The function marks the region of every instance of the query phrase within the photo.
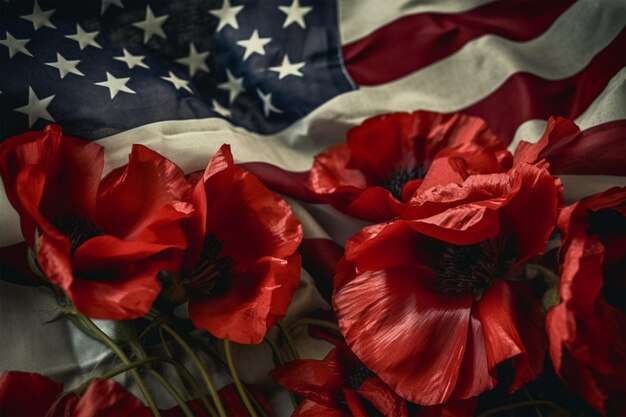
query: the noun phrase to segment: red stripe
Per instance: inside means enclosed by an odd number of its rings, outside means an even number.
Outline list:
[[[241,164],[244,168],[259,178],[264,184],[267,187],[273,191],[295,198],[302,201],[313,203],[321,203],[323,201],[306,187],[307,179],[309,175],[309,171],[303,172],[293,172],[284,170],[271,164],[260,162],[251,162]]]
[[[343,52],[346,69],[354,81],[360,85],[375,85],[392,81],[448,56],[462,48],[468,41],[487,34],[493,34],[517,41],[532,39],[547,30],[564,11],[574,3],[573,1],[538,2],[534,1],[504,1],[488,4],[464,13],[454,14],[424,13],[403,17],[376,31],[367,37],[344,46]]]
[[[542,79],[534,75],[519,73],[513,75],[490,96],[461,111],[465,113],[482,117],[505,144],[509,144],[520,124],[531,119],[547,119],[551,116],[562,116],[572,120],[584,112],[595,99],[606,87],[609,82],[626,64],[626,29],[625,29],[580,72],[569,78],[553,81]],[[545,59],[552,59],[548,55]]]

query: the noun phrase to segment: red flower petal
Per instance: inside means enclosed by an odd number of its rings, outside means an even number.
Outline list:
[[[390,270],[359,273],[352,272],[346,277],[337,277],[338,286],[335,290],[333,303],[342,332],[351,348],[363,363],[374,372],[397,393],[410,401],[425,404],[438,404],[447,400],[453,391],[465,350],[472,296],[445,296],[425,290],[422,286],[430,277],[423,275],[426,271],[413,268],[395,268]]]
[[[376,377],[372,377],[365,380],[358,389],[358,393],[366,399],[387,417],[406,417],[407,415],[406,401],[394,393],[386,384]]]
[[[151,228],[154,223],[162,223],[164,215],[162,211],[171,212],[171,208],[180,202],[188,200],[191,189],[184,176],[183,172],[173,163],[159,154],[141,145],[133,145],[128,164],[113,171],[102,180],[98,195],[98,205],[96,213],[96,226],[115,236],[128,240],[136,239],[147,228]]]
[[[94,379],[89,385],[87,389],[76,404],[72,414],[73,417],[152,417],[152,413],[149,410],[138,398],[133,395],[118,383],[112,380],[104,380]]]
[[[63,384],[55,382],[39,374],[13,371],[11,372],[4,372],[0,377],[0,415],[7,416],[39,417],[44,416],[62,394],[63,392]]]
[[[42,205],[37,207],[42,217],[50,220],[61,214],[68,214],[85,218],[93,218],[95,199],[103,166],[103,148],[96,144],[61,135],[60,126],[49,125],[41,132],[30,132],[5,140],[0,147],[0,170],[9,200],[19,213],[22,220],[22,230],[25,238],[32,247],[36,222],[25,213],[18,197],[19,192],[16,183],[21,171],[28,167],[41,173],[46,180],[42,195]],[[60,194],[64,198],[57,198]]]
[[[343,393],[344,398],[350,412],[353,417],[369,417],[369,414],[366,408],[360,395],[355,390],[344,388]]]
[[[477,398],[472,398],[467,400],[452,401],[441,405],[429,406],[420,407],[417,414],[417,417],[464,417],[473,416],[478,403]]]
[[[238,343],[251,344],[260,343],[265,335],[268,328],[276,322],[278,318],[284,316],[286,308],[299,284],[299,275],[294,272],[300,269],[300,257],[297,255],[287,260],[267,257],[261,259],[244,273],[234,275],[230,279],[226,293],[202,298],[192,296],[189,300],[189,311],[190,317],[195,326],[205,329],[216,337],[231,340]]]
[[[343,367],[341,360],[339,351],[335,348],[322,360],[316,360],[310,359],[293,361],[273,370],[269,372],[273,379],[288,390],[306,399],[328,406],[335,406],[340,402],[343,397],[342,388],[346,383],[345,376],[346,371]]]
[[[347,413],[343,411],[339,408],[333,407],[329,407],[309,400],[305,400],[300,403],[294,412],[293,411],[292,417],[318,417],[322,416],[327,417],[349,417]]]

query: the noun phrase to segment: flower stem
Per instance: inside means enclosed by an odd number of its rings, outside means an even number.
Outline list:
[[[250,417],[258,417],[248,397],[240,380],[235,366],[232,358],[232,354],[229,340],[223,339],[223,344],[225,352],[226,360],[230,373],[238,393],[250,415]]]
[[[267,337],[264,340],[270,347],[272,350],[277,362],[279,366],[281,366],[285,364],[285,362],[280,352],[278,347],[272,340]],[[298,406],[298,403],[294,395],[291,391],[288,391],[289,396],[292,404],[295,410]]]
[[[324,320],[305,318],[296,321],[289,326],[289,330],[292,331],[298,327],[305,325],[311,325],[321,327],[328,329],[333,330],[342,335],[340,328],[336,324]]]
[[[194,417],[193,412],[189,408],[184,400],[172,385],[161,375],[153,369],[148,370],[149,374],[159,381],[177,403],[183,413],[187,417]]]
[[[568,411],[554,402],[541,400],[534,400],[530,401],[526,401],[502,406],[493,408],[485,411],[476,417],[486,417],[494,415],[501,412],[527,407],[533,406],[537,406],[542,405],[549,406],[557,410],[564,415],[569,415]]]
[[[532,401],[533,399],[525,385],[524,386],[523,384],[522,389],[528,399]],[[544,417],[540,409],[537,405],[534,405],[533,407],[538,417]]]
[[[106,345],[115,353],[124,365],[129,365],[132,363],[118,344],[104,332],[89,318],[77,312],[76,316],[89,331],[88,335],[92,336]],[[129,370],[136,383],[143,395],[151,411],[155,417],[161,417],[160,413],[153,398],[139,373],[136,368],[131,368]]]
[[[217,417],[217,412],[209,402],[196,381],[186,368],[181,365],[177,362],[173,360],[173,356],[167,345],[163,334],[163,330],[159,326],[159,336],[161,340],[162,346],[166,353],[168,362],[172,362],[176,364],[176,369],[179,377],[189,385],[197,397],[202,403],[207,412],[213,417]]]
[[[194,351],[193,349],[175,329],[165,322],[160,324],[161,328],[172,336],[181,347],[190,357],[196,366],[202,377],[209,392],[215,404],[219,417],[227,417],[221,401],[218,395],[211,378],[202,361]],[[145,315],[150,320],[154,319],[153,315]]]
[[[298,351],[288,329],[285,327],[283,323],[280,322],[277,324],[279,329],[283,335],[286,341],[292,356],[294,360],[296,360],[300,359]]]

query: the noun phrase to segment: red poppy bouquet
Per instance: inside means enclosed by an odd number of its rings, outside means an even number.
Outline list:
[[[9,139],[0,145],[1,173],[9,201],[20,215],[21,228],[28,247],[28,261],[38,280],[54,289],[63,308],[62,318],[111,348],[119,358],[120,367],[71,389],[40,375],[9,371],[0,378],[0,414],[5,415],[147,415],[268,416],[273,412],[260,389],[242,382],[233,363],[230,343],[257,344],[265,341],[274,349],[277,365],[269,375],[292,394],[296,416],[486,416],[504,413],[547,415],[626,415],[626,339],[626,188],[615,187],[566,205],[567,191],[558,175],[624,175],[624,140],[614,152],[600,153],[591,133],[581,133],[571,121],[553,117],[538,143],[522,142],[513,155],[479,118],[421,111],[377,116],[348,131],[347,140],[318,153],[308,174],[299,186],[314,200],[370,223],[349,238],[339,253],[335,247],[324,255],[318,246],[303,240],[303,228],[287,203],[264,184],[276,184],[275,178],[257,177],[236,162],[226,144],[208,161],[205,171],[186,175],[172,161],[141,145],[133,146],[127,164],[102,176],[105,154],[99,145],[64,136],[57,125]],[[285,325],[281,322],[300,282],[301,254],[327,266],[313,269],[332,275],[332,310]],[[314,358],[300,358],[291,336],[300,325],[307,325],[311,337],[325,341],[330,350]],[[92,321],[94,317],[131,323],[142,335],[125,341],[114,340]],[[205,350],[230,373],[233,384],[218,391],[197,349]],[[144,353],[160,341],[177,344],[198,370],[198,379],[174,355],[162,357]],[[147,376],[160,382],[178,403],[173,409],[160,409],[145,382]],[[169,363],[192,393],[186,397],[177,392],[178,386],[157,372],[154,362]],[[109,378],[129,371],[143,397],[143,401]],[[289,349],[290,361],[267,333],[277,324]],[[199,333],[221,342],[220,349],[197,338]],[[597,170],[584,156],[595,155]]]

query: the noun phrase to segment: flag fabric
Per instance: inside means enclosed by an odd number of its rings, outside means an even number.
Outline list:
[[[0,34],[1,135],[2,139],[56,121],[67,134],[99,142],[107,148],[107,169],[124,164],[132,143],[143,143],[171,158],[186,171],[198,170],[221,143],[230,142],[239,161],[264,161],[285,169],[300,171],[309,169],[314,153],[343,139],[348,128],[375,114],[422,109],[444,112],[460,111],[482,117],[506,144],[537,139],[550,115],[559,115],[575,120],[583,129],[626,118],[624,74],[626,37],[626,8],[621,0],[537,1],[442,0],[408,1],[343,0],[339,1],[284,0],[241,1],[234,0],[122,1],[3,1]],[[3,244],[19,240],[16,218],[3,198]]]
[[[237,162],[267,162],[264,173],[275,180],[288,171],[308,171],[317,152],[345,139],[346,130],[369,117],[384,113],[423,109],[447,113],[458,111],[484,118],[501,140],[513,149],[520,140],[537,141],[552,114],[573,119],[583,130],[626,121],[626,5],[623,0],[534,1],[530,0],[301,0],[43,1],[0,1],[0,140],[53,123],[61,125],[65,134],[96,141],[105,147],[106,172],[125,163],[132,144],[142,143],[174,161],[187,173],[202,169],[221,144],[230,143]],[[324,205],[291,203],[304,228],[305,269],[312,274],[329,274],[346,238],[364,225]],[[51,350],[68,353],[60,359],[73,365],[47,371],[68,374],[74,365],[83,370],[106,357],[100,346],[78,352],[72,338],[57,341]],[[0,247],[22,241],[18,217],[1,189],[0,194]],[[0,309],[4,318],[18,305],[39,305],[40,293],[26,294],[5,287]],[[38,371],[50,366],[39,358],[42,349],[33,348],[17,356],[7,357],[0,365],[23,363]],[[306,286],[299,294],[302,312],[325,303]],[[37,328],[37,318],[32,318],[32,336],[48,338],[58,327]],[[603,176],[593,181],[601,189],[624,180]],[[17,335],[22,329],[5,327],[2,333]],[[598,190],[579,188],[582,196]],[[319,290],[328,296],[328,286]]]

